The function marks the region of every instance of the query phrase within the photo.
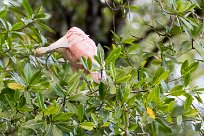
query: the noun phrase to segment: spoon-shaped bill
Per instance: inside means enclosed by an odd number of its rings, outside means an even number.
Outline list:
[[[58,40],[50,45],[51,46],[46,47],[42,47],[38,48],[34,51],[34,55],[38,57],[42,56],[47,53],[54,52],[52,51],[57,51],[57,49],[62,48],[68,48],[70,46],[69,41],[68,41],[66,36],[61,37],[59,40]]]

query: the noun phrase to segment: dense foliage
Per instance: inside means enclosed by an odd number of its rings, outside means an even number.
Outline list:
[[[22,2],[11,1],[1,6],[0,11],[0,131],[1,135],[45,135],[49,136],[72,135],[154,135],[203,135],[203,102],[201,94],[204,90],[201,86],[197,86],[195,82],[204,82],[197,79],[204,74],[202,68],[204,59],[203,46],[203,2],[194,0],[165,0],[167,1],[156,0],[151,2],[154,16],[151,21],[139,20],[141,28],[138,32],[137,29],[131,28],[131,32],[127,32],[135,20],[130,18],[135,12],[142,16],[146,7],[135,6],[135,1],[117,0],[104,2],[107,16],[110,16],[120,10],[122,18],[127,18],[127,23],[123,25],[124,30],[119,35],[115,30],[110,30],[113,36],[112,41],[109,45],[97,45],[98,54],[95,58],[100,65],[100,70],[105,69],[109,79],[98,84],[93,82],[90,75],[83,74],[83,70],[73,72],[68,61],[64,62],[61,58],[61,54],[54,53],[41,57],[34,56],[34,49],[41,46],[47,46],[53,41],[45,36],[44,32],[54,32],[45,21],[50,18],[49,14],[45,13],[43,7],[34,8],[30,5],[28,0],[22,0]],[[82,63],[88,71],[94,71],[91,61],[83,59]],[[103,50],[106,46],[110,49],[108,54]],[[146,31],[146,27],[150,27],[150,29]],[[147,37],[152,33],[154,33],[151,37]],[[139,37],[143,33],[144,37]],[[176,71],[179,76],[175,76]]]

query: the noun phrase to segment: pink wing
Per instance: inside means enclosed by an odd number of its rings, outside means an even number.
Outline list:
[[[69,43],[69,47],[67,48],[66,49],[66,55],[65,55],[70,62],[73,68],[76,69],[81,69],[84,67],[80,64],[77,63],[80,62],[82,56],[86,58],[91,58],[92,62],[96,65],[100,65],[94,60],[94,56],[97,55],[97,48],[94,41],[93,40],[89,38],[89,36],[85,34],[82,30],[76,27],[73,27],[67,32],[66,36]],[[99,83],[101,79],[101,72],[94,72],[90,74],[92,75],[92,77],[95,82]],[[106,79],[106,73],[104,70],[102,73],[102,78]],[[87,71],[84,72],[88,73]]]
[[[66,35],[68,40],[70,44],[69,48],[67,48],[67,53],[69,54],[68,56],[71,63],[75,63],[79,62],[82,56],[84,56],[86,58],[90,57],[93,60],[91,61],[95,61],[94,59],[94,55],[96,55],[97,49],[95,44],[93,40],[88,37],[82,30],[76,27],[73,27],[68,31]]]

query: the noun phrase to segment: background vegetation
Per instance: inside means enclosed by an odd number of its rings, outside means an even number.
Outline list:
[[[155,136],[168,135],[202,135],[204,131],[203,128],[203,101],[202,92],[204,91],[203,78],[204,78],[203,63],[204,59],[203,44],[204,0],[198,0],[86,0],[41,0],[37,1],[31,0],[2,0],[0,3],[0,131],[1,135],[52,135],[56,136],[65,135],[151,135]],[[107,81],[98,84],[93,82],[89,75],[83,74],[83,71],[73,72],[68,61],[63,62],[61,54],[54,53],[38,58],[34,56],[34,49],[43,46],[47,46],[54,41],[60,38],[71,26],[76,26],[84,30],[98,44],[98,60],[102,68],[106,69],[108,77]],[[93,70],[91,63],[85,61],[84,65],[89,71]]]

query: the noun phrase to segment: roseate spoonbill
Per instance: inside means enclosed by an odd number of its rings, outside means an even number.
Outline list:
[[[82,64],[79,64],[80,61],[82,56],[86,58],[87,60],[88,56],[92,61],[93,64],[99,66],[99,65],[96,60],[95,62],[94,56],[97,55],[97,48],[94,41],[80,29],[76,27],[71,27],[73,28],[69,29],[67,33],[62,37],[58,40],[47,47],[43,47],[37,48],[34,52],[35,56],[39,57],[47,53],[49,53],[55,51],[62,54],[65,60],[69,60],[73,70],[83,69],[83,68]],[[94,81],[98,83],[102,80],[105,80],[106,78],[106,73],[103,69],[103,71],[99,71],[93,72],[90,73]],[[88,73],[86,69],[84,73]]]

